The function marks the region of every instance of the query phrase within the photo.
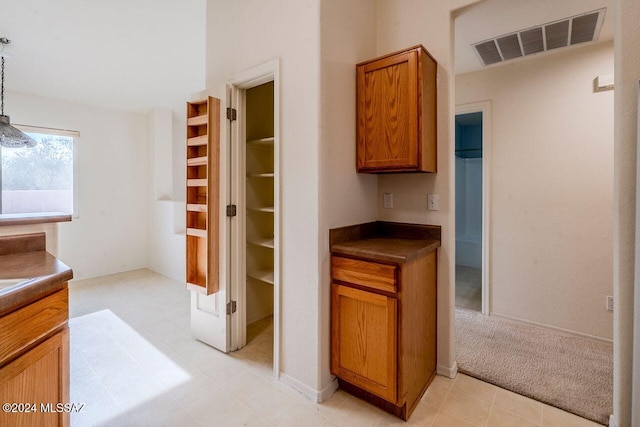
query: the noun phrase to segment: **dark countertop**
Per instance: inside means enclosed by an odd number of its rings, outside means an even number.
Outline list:
[[[73,278],[73,273],[71,269],[52,255],[45,251],[45,233],[36,233],[24,235],[0,237],[0,317],[6,314],[67,287],[67,282]]]
[[[437,226],[384,222],[379,221],[334,229],[330,230],[330,249],[332,254],[349,256],[396,264],[408,262],[426,253],[437,249],[441,243],[440,239],[441,227]]]
[[[0,214],[0,226],[6,226],[25,225],[49,223],[64,222],[68,222],[72,220],[72,215],[59,212],[47,212],[43,213],[19,214]]]

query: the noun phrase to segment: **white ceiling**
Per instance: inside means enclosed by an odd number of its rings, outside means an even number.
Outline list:
[[[0,37],[8,37],[12,42],[5,50],[13,55],[6,60],[6,90],[15,91],[129,111],[141,111],[155,106],[171,108],[188,99],[192,93],[203,89],[205,78],[205,56],[206,0],[118,0],[102,1],[80,0],[0,0]]]
[[[613,0],[486,0],[463,10],[455,19],[455,74],[461,74],[487,68],[481,62],[471,45],[491,38],[587,12],[606,7],[605,16],[598,40],[593,43],[613,40],[614,6]],[[493,67],[529,59],[533,56],[544,55],[557,55],[583,45],[577,45],[569,48],[563,48],[492,65]]]
[[[71,0],[0,0],[0,36],[13,40],[6,49],[13,56],[6,60],[6,90],[14,91],[130,111],[142,111],[154,106],[177,108],[193,93],[205,88],[206,0],[113,0],[109,1]],[[613,0],[486,0],[463,10],[456,19],[456,75],[484,68],[472,48],[471,44],[504,34],[604,7],[608,7],[599,41],[611,40],[613,36]],[[539,55],[559,54],[563,49]]]

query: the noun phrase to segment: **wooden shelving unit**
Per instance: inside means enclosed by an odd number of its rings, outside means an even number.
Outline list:
[[[247,278],[252,279],[267,285],[274,285],[274,272],[273,268],[274,260],[274,192],[273,151],[274,137],[267,137],[248,141],[246,145],[247,159],[246,167],[247,219],[249,226],[247,230]]]
[[[276,211],[275,200],[275,170],[273,112],[268,106],[273,104],[272,99],[264,97],[266,91],[262,90],[262,95],[256,93],[247,95],[246,146],[245,144],[246,166],[245,170],[246,178],[246,270],[247,292],[264,304],[269,299],[273,302],[273,286],[275,281],[274,264],[275,243],[274,238],[275,216]],[[259,303],[255,302],[252,306],[256,307]]]
[[[219,221],[219,185],[220,105],[220,100],[209,96],[206,100],[191,102],[187,102],[187,154],[186,163],[187,167],[186,248],[186,285],[188,289],[209,295],[219,290],[219,255],[218,251]]]

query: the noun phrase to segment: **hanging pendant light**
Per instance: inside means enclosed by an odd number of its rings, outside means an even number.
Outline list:
[[[10,124],[10,119],[8,115],[4,115],[4,77],[5,57],[10,56],[4,52],[4,47],[11,42],[6,38],[0,38],[1,75],[0,98],[0,146],[9,148],[32,147],[36,146],[37,142]]]

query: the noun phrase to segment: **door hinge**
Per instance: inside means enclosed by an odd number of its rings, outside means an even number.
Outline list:
[[[237,118],[237,110],[233,108],[228,107],[226,111],[227,119],[231,121],[235,121]]]
[[[226,210],[226,216],[229,217],[233,217],[237,215],[237,210],[236,205],[227,205]]]
[[[236,312],[236,301],[231,301],[227,303],[226,308],[226,314],[229,315]]]

